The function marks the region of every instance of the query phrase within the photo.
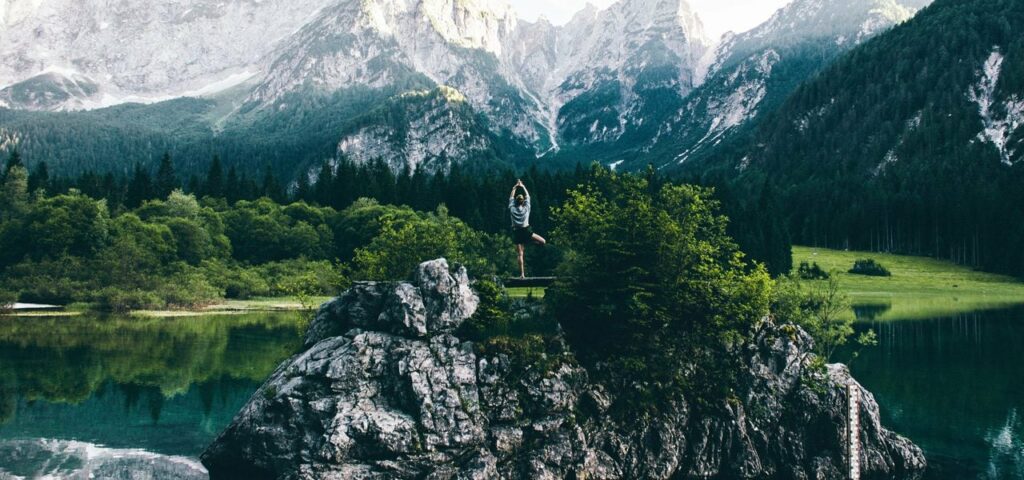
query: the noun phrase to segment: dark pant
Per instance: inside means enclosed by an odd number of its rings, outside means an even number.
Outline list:
[[[531,227],[513,227],[512,231],[514,243],[518,245],[525,245],[532,242],[533,233]]]

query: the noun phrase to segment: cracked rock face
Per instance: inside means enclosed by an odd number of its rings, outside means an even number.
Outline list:
[[[479,301],[471,289],[466,271],[439,260],[422,264],[409,282],[360,284],[323,306],[308,331],[305,351],[284,362],[201,457],[212,478],[357,479],[551,479],[574,478],[603,479],[719,477],[726,478],[842,478],[846,385],[853,381],[845,367],[836,365],[817,375],[815,389],[806,385],[811,339],[801,331],[764,324],[743,354],[746,367],[736,398],[713,412],[702,412],[681,400],[655,417],[617,420],[610,413],[616,394],[590,382],[584,368],[567,363],[543,372],[502,355],[479,356],[474,346],[453,336],[460,325],[475,312]],[[861,419],[864,478],[914,478],[925,468],[922,452],[908,440],[882,428],[873,396],[862,389]]]

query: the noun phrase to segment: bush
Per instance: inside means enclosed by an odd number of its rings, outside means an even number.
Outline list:
[[[256,297],[269,296],[271,288],[269,283],[256,268],[245,268],[234,264],[230,264],[217,260],[212,261],[204,261],[199,267],[207,280],[214,286],[223,291],[226,298],[244,300]]]
[[[253,271],[270,285],[268,296],[327,296],[336,295],[349,286],[349,280],[339,267],[328,261],[317,261],[302,259],[297,259],[270,263],[254,267]]]
[[[872,259],[863,259],[855,261],[853,268],[849,270],[850,274],[864,275],[868,276],[889,277],[891,276],[891,272],[883,266]]]
[[[202,274],[197,271],[190,271],[176,274],[167,282],[159,288],[158,293],[168,307],[177,308],[191,308],[209,304],[225,296],[222,291],[210,284]]]
[[[133,310],[154,309],[162,309],[167,305],[155,292],[136,289],[129,290],[125,290],[115,287],[109,287],[101,290],[95,295],[94,300],[99,308],[119,313],[128,312]]]
[[[11,292],[0,290],[0,314],[7,313],[10,309],[13,304],[17,301],[17,295]]]
[[[496,336],[509,334],[512,317],[511,310],[511,300],[504,289],[494,279],[481,279],[475,283],[474,288],[480,300],[477,310],[472,317],[464,322],[459,333],[459,337],[469,340],[481,340]]]
[[[800,263],[797,274],[800,279],[807,280],[826,280],[830,278],[830,274],[822,269],[816,262],[810,264],[805,261]]]
[[[476,348],[477,353],[482,356],[494,356],[503,355],[507,356],[514,370],[521,373],[530,370],[535,371],[543,375],[551,372],[563,364],[574,361],[571,354],[565,350],[563,343],[557,337],[537,334],[529,334],[516,337],[504,335],[490,338],[477,343]]]

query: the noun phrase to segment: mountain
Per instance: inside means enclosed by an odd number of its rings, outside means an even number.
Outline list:
[[[719,156],[741,140],[759,120],[763,113],[773,111],[798,86],[843,54],[876,35],[911,18],[924,1],[884,0],[794,0],[762,24],[747,32],[726,35],[715,51],[714,60],[703,74],[703,82],[678,111],[663,124],[655,137],[639,147],[656,158],[658,167],[693,171],[705,168],[702,160]],[[625,164],[623,168],[634,168],[649,160],[645,157]]]
[[[589,5],[564,26],[522,21],[503,0],[305,0],[288,4],[278,0],[166,0],[153,6],[133,0],[111,6],[96,0],[0,0],[1,49],[9,59],[0,69],[0,134],[19,141],[27,159],[46,158],[57,171],[79,171],[82,166],[114,161],[122,172],[134,161],[147,162],[163,153],[148,151],[158,145],[188,163],[201,164],[215,153],[249,170],[269,164],[280,173],[293,177],[340,155],[359,161],[382,160],[396,171],[424,166],[428,172],[447,169],[452,163],[535,162],[564,166],[597,159],[629,170],[646,166],[702,168],[700,160],[728,151],[795,88],[842,53],[911,16],[922,0],[796,0],[749,33],[727,35],[716,47],[686,0],[621,0],[602,11]],[[98,107],[137,101],[147,103],[185,97],[202,97],[202,111],[173,102],[114,110],[139,112],[144,122],[124,124]],[[148,142],[123,141],[116,132],[121,127],[125,136],[144,132]],[[70,123],[89,138],[70,138],[61,126]],[[187,135],[162,127],[194,122]],[[23,110],[73,113],[26,115]],[[443,118],[457,119],[449,128],[440,128]]]
[[[497,160],[498,154],[485,120],[469,107],[466,98],[453,88],[444,86],[431,90],[406,92],[390,100],[380,107],[355,120],[349,130],[343,134],[338,145],[338,155],[357,164],[366,164],[377,160],[402,159],[405,164],[391,164],[397,174],[406,169],[411,172],[419,168],[434,172],[449,172],[453,164],[460,164],[471,159],[483,160],[488,157]]]
[[[555,27],[543,20],[533,23],[518,20],[509,5],[496,1],[392,0],[377,2],[341,2],[326,9],[279,50],[264,79],[247,100],[267,109],[291,91],[331,92],[356,87],[383,87],[420,74],[434,84],[456,88],[476,111],[487,116],[492,132],[529,147],[534,156],[558,149],[561,144],[590,144],[616,140],[644,123],[660,97],[669,96],[677,103],[696,85],[697,62],[709,45],[699,21],[683,0],[624,0],[605,10],[585,9],[564,27]]]
[[[754,185],[770,179],[784,195],[783,201],[797,242],[846,248],[879,250],[936,255],[981,268],[1024,275],[1024,256],[1018,247],[1024,239],[1024,161],[1024,11],[1024,4],[1014,0],[938,0],[916,17],[847,54],[801,86],[759,125],[746,145],[722,157],[704,175],[732,178],[739,184]]]
[[[21,93],[9,92],[7,103],[13,107],[50,110],[90,109],[134,101],[151,102],[179,97],[209,94],[237,84],[258,74],[264,56],[282,40],[289,37],[330,0],[175,0],[110,2],[103,0],[0,0],[0,83],[0,89],[15,85]],[[22,102],[19,98],[48,97],[48,102]],[[92,86],[87,89],[77,88],[81,82]]]
[[[584,9],[567,26],[524,22],[502,0],[306,0],[302,2],[170,0],[152,6],[143,2],[123,2],[114,7],[96,1],[46,0],[4,0],[0,5],[2,51],[7,59],[0,68],[0,108],[42,111],[78,111],[135,101],[146,102],[196,96],[215,101],[204,121],[211,131],[204,143],[242,144],[253,138],[284,137],[278,126],[293,134],[313,130],[306,149],[290,137],[281,148],[296,155],[294,169],[331,157],[327,143],[339,144],[363,114],[407,92],[447,87],[455,89],[475,115],[483,115],[489,135],[503,145],[507,161],[527,161],[562,150],[562,146],[604,148],[645,136],[698,85],[700,61],[712,47],[697,17],[683,0],[623,0],[604,10]],[[362,151],[350,140],[343,152],[355,158],[380,157],[394,168],[415,167],[400,144]],[[467,161],[471,155],[454,150],[460,143],[449,129],[430,129],[425,144],[451,146],[427,155]],[[374,97],[379,103],[344,117],[341,111],[353,110],[337,102],[361,95]],[[74,148],[54,163],[76,164]],[[335,128],[331,134],[305,120],[314,118]],[[61,142],[36,132],[35,145]],[[197,151],[193,144],[174,147],[182,153]],[[0,128],[17,129],[0,117]],[[387,129],[406,130],[410,124],[392,125]],[[413,121],[407,114],[389,121]],[[67,117],[46,117],[59,124]],[[129,151],[122,156],[137,157],[141,152]]]

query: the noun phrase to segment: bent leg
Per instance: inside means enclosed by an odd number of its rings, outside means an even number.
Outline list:
[[[547,244],[546,239],[545,239],[541,236],[537,234],[532,234],[532,240],[538,245],[543,246]]]

